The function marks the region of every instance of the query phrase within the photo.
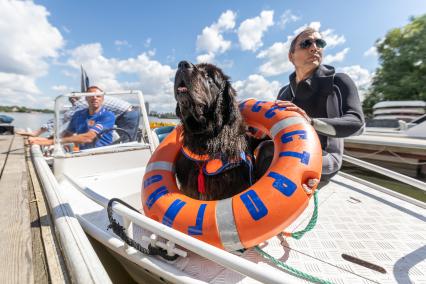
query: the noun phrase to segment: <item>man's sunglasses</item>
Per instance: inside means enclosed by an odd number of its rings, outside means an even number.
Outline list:
[[[305,39],[299,43],[300,48],[305,49],[309,48],[313,43],[319,48],[324,48],[326,45],[326,41],[322,39],[314,39],[316,40],[309,39]]]

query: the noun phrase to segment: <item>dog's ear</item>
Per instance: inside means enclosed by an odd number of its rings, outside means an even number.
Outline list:
[[[228,124],[232,124],[237,118],[239,113],[239,110],[236,103],[236,95],[237,95],[235,90],[227,79],[225,83],[226,84],[223,93],[224,116],[224,121],[230,123]]]
[[[176,104],[176,108],[175,111],[176,115],[179,119],[183,118],[181,116],[181,111],[179,105],[180,104]]]

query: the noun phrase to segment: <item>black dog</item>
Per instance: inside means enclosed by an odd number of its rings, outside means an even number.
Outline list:
[[[194,65],[186,61],[180,61],[175,78],[174,92],[177,102],[176,113],[183,125],[183,148],[176,163],[176,174],[180,190],[186,195],[196,199],[205,200],[216,200],[230,197],[249,187],[252,177],[252,165],[248,153],[247,139],[245,135],[246,127],[242,119],[236,100],[236,93],[229,81],[229,77],[224,74],[221,69],[211,64],[200,64]]]

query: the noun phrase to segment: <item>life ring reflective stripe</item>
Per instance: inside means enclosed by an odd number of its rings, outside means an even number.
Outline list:
[[[259,101],[250,99],[240,103],[240,110],[247,124],[267,133],[274,141],[275,153],[270,167],[261,179],[244,191],[230,198],[216,201],[202,201],[189,198],[180,192],[176,183],[173,167],[182,146],[182,126],[178,126],[157,148],[150,159],[143,179],[142,196],[143,209],[146,215],[160,222],[220,248],[231,251],[239,249],[252,247],[278,234],[299,216],[307,206],[310,197],[301,186],[313,177],[319,179],[321,175],[322,153],[319,140],[313,128],[298,114],[276,106],[271,102]]]

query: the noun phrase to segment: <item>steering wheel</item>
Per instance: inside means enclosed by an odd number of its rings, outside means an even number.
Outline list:
[[[102,130],[101,132],[96,135],[96,137],[92,143],[94,144],[100,137],[106,133],[113,131],[115,131],[119,134],[119,138],[111,143],[111,145],[115,145],[123,142],[123,137],[121,134],[121,133],[125,135],[128,139],[128,141],[131,141],[132,139],[130,134],[125,130],[121,128],[115,127],[111,128],[110,128]]]

